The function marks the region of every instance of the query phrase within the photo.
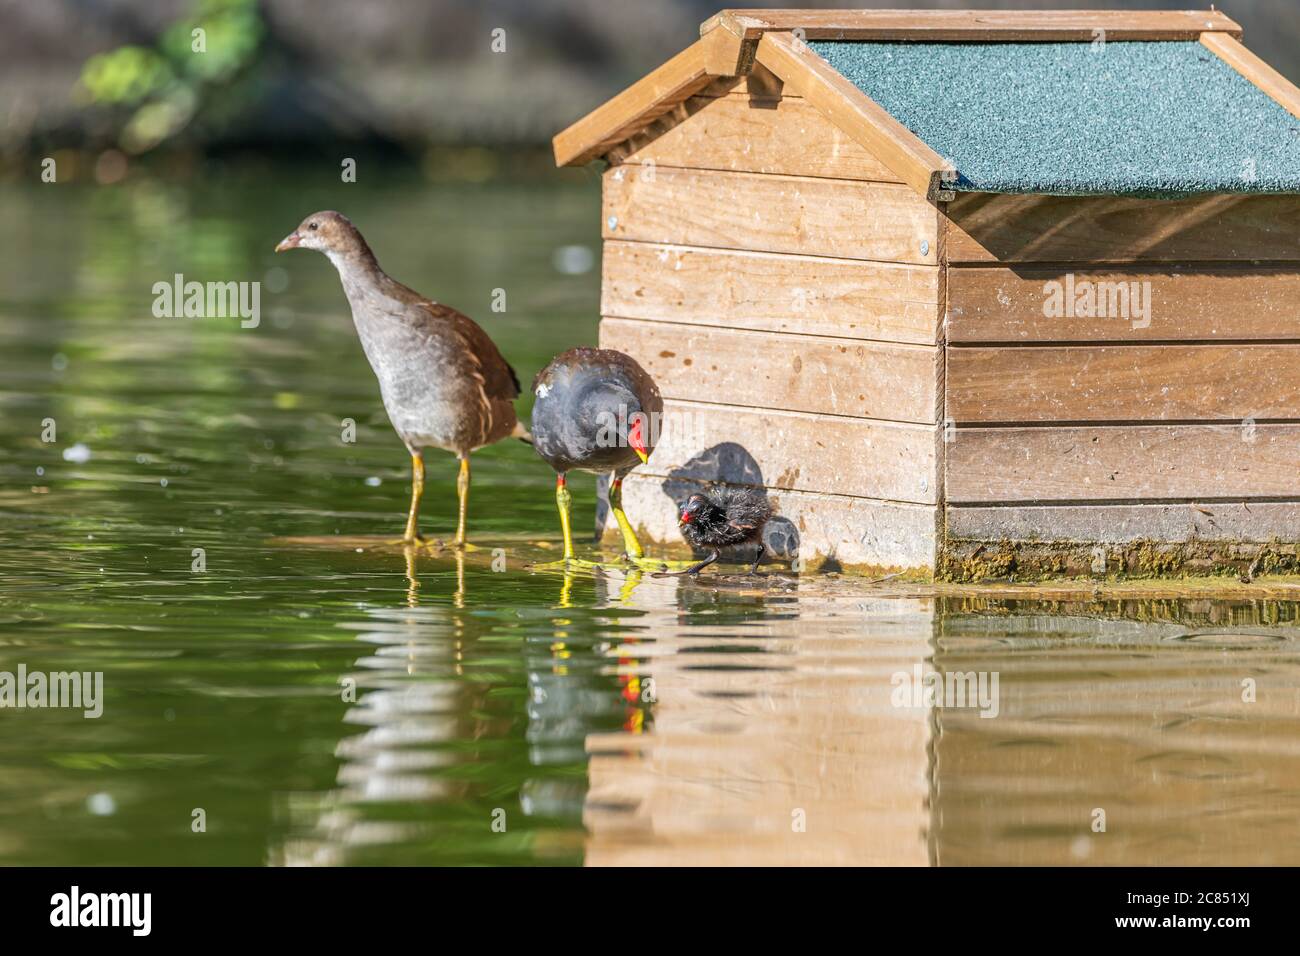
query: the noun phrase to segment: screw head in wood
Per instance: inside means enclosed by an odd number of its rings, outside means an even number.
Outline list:
[[[612,231],[616,229],[618,221],[617,216],[610,216],[607,220],[607,225],[608,229]]]
[[[921,240],[920,245],[920,252],[923,256],[928,255],[929,251],[929,245],[928,240]]]

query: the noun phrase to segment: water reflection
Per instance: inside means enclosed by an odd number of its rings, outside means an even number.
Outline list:
[[[484,614],[483,602],[475,602],[476,586],[488,595],[501,585],[490,568],[491,546],[468,554],[379,547],[397,561],[399,550],[407,584],[405,607],[363,605],[356,638],[370,648],[341,681],[348,706],[342,722],[365,730],[342,736],[335,751],[339,764],[336,786],[328,795],[292,794],[285,803],[291,834],[274,859],[284,864],[339,865],[392,858],[394,844],[426,862],[431,850],[444,858],[448,840],[464,846],[465,862],[521,850],[536,859],[563,859],[581,849],[577,839],[586,789],[584,740],[589,733],[616,729],[637,734],[647,726],[648,705],[641,699],[636,657],[621,655],[612,671],[604,665],[617,622],[605,619],[606,629],[592,627],[591,610],[608,605],[624,607],[641,574],[609,591],[607,579],[572,573],[543,576],[540,584],[555,591],[554,605],[512,614],[522,618],[521,642],[502,639],[501,614]],[[522,682],[522,721],[495,712],[494,699],[516,696],[516,682]],[[512,740],[519,725],[525,747],[518,767],[504,768],[495,762],[497,752],[516,763]],[[501,675],[485,675],[484,668],[500,669]],[[432,816],[419,808],[437,806]]]
[[[653,733],[588,736],[590,790],[584,820],[589,830],[585,861],[591,865],[801,863],[924,864],[930,859],[927,845],[931,722],[929,710],[891,707],[891,675],[922,661],[929,651],[933,614],[923,601],[835,601],[793,592],[741,594],[682,582],[639,587],[634,603],[644,614],[641,624],[653,637],[638,675],[653,699]]]
[[[421,607],[417,550],[408,546],[403,549],[407,586],[405,607],[364,606],[355,640],[367,649],[340,680],[340,695],[347,707],[342,719],[347,729],[362,728],[341,738],[334,752],[339,762],[337,788],[323,798],[311,797],[302,804],[289,803],[290,815],[315,818],[309,833],[297,835],[277,862],[292,865],[341,865],[350,861],[349,852],[415,841],[429,832],[430,823],[416,819],[388,819],[365,812],[366,808],[452,801],[464,796],[467,784],[444,772],[457,765],[456,742],[477,733],[464,714],[473,708],[469,683],[460,680],[465,644],[475,638],[474,619],[437,606]],[[455,554],[453,609],[464,607],[464,558]]]
[[[1295,863],[1300,857],[1300,744],[1296,735],[1300,693],[1294,632],[1261,625],[1296,620],[1294,605],[1168,601],[1041,607],[1010,602],[886,601],[793,597],[746,624],[718,628],[680,595],[675,607],[645,606],[655,625],[655,732],[652,736],[592,735],[587,863],[1192,864]],[[920,668],[944,674],[998,674],[998,716],[985,718],[976,707],[899,708],[890,696],[891,676]]]
[[[1299,673],[1293,604],[1185,601],[1038,604],[1000,600],[857,597],[773,576],[770,590],[747,578],[667,579],[615,571],[527,576],[555,595],[549,605],[522,611],[504,640],[501,619],[475,600],[476,585],[487,587],[481,559],[407,557],[409,606],[366,606],[353,626],[364,652],[347,674],[358,692],[344,713],[335,789],[324,798],[300,796],[278,863],[343,864],[387,860],[491,860],[506,846],[532,860],[563,859],[590,865],[843,864],[927,865],[1293,863],[1300,859]],[[939,688],[964,675],[995,674],[996,705],[912,694],[918,674],[936,674]],[[518,719],[505,718],[492,704],[511,682],[485,679],[484,666],[506,671],[520,665]],[[517,733],[525,747],[508,768],[505,743]],[[437,601],[420,568],[436,566]]]
[[[1156,601],[1038,607],[1012,603],[945,616],[935,658],[953,669],[1002,669],[1002,714],[994,721],[944,713],[936,753],[935,839],[939,864],[1050,863],[1219,865],[1296,864],[1300,857],[1300,661],[1295,629],[1296,605],[1268,602]],[[1106,832],[1093,832],[1102,812]]]

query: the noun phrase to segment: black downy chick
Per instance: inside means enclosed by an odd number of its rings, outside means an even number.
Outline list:
[[[757,489],[714,486],[704,492],[691,495],[681,506],[679,524],[682,534],[692,546],[712,549],[711,555],[684,573],[693,575],[720,558],[720,548],[740,545],[752,542],[757,544],[757,551],[749,573],[755,573],[765,551],[762,539],[763,530],[772,513],[764,492]]]

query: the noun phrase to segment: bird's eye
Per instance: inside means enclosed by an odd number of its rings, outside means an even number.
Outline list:
[[[318,229],[318,224],[315,222],[313,222],[308,225],[310,230],[314,231]]]

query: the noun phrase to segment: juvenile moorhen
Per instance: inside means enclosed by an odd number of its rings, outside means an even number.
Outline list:
[[[362,235],[346,217],[335,211],[322,211],[309,216],[275,248],[277,252],[300,247],[322,251],[337,268],[364,351],[378,380],[385,408],[396,431],[411,455],[413,474],[412,496],[404,538],[409,543],[419,540],[418,513],[424,485],[423,449],[430,446],[453,452],[459,458],[457,548],[466,548],[466,519],[470,479],[469,455],[474,450],[510,436],[528,440],[527,433],[517,421],[512,401],[521,393],[518,378],[487,334],[470,317],[421,295],[386,275]]]
[[[557,473],[556,496],[564,542],[564,564],[591,565],[574,558],[570,520],[570,496],[566,484],[566,473],[572,469],[611,474],[608,501],[623,536],[626,555],[636,563],[645,555],[622,508],[622,479],[635,466],[646,461],[653,450],[652,419],[662,414],[663,404],[657,385],[632,357],[614,350],[579,348],[559,354],[537,375],[533,387],[536,398],[532,413],[532,434],[535,450]]]
[[[693,575],[720,558],[720,548],[753,542],[757,544],[757,551],[749,573],[755,573],[765,551],[762,539],[763,530],[772,513],[765,494],[759,489],[715,486],[702,493],[693,494],[681,505],[679,525],[683,535],[692,546],[712,549],[711,555],[684,572]]]

